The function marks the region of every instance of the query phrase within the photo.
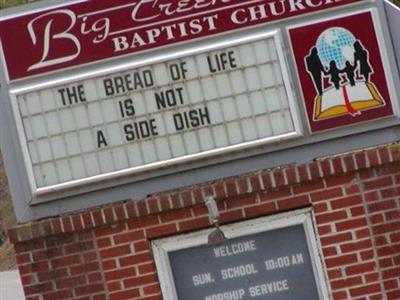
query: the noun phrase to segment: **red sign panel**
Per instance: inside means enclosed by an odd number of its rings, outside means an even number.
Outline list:
[[[393,110],[390,99],[388,86],[377,36],[371,11],[359,14],[326,21],[300,27],[289,30],[291,40],[311,131],[316,132],[353,124],[383,117],[393,115]]]
[[[197,38],[213,35],[231,30],[275,21],[357,2],[362,0],[244,0],[152,0],[90,0],[68,5],[41,12],[3,20],[0,23],[0,37],[10,80],[18,79],[51,71],[116,57]]]

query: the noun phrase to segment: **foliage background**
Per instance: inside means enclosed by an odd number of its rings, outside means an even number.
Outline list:
[[[0,0],[0,9],[1,9],[14,6],[20,5],[32,2],[39,1],[37,0]]]

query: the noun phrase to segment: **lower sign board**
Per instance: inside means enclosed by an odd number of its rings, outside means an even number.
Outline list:
[[[166,257],[170,276],[174,279],[172,284],[175,288],[170,299],[198,299],[211,300],[227,299],[231,300],[250,299],[302,300],[323,299],[316,278],[315,256],[310,255],[311,253],[306,231],[304,224],[293,224],[287,227],[264,231],[229,239],[222,244],[212,245],[205,244],[183,249],[175,249],[167,252]],[[176,244],[186,244],[183,240]],[[167,292],[165,298],[170,300]]]

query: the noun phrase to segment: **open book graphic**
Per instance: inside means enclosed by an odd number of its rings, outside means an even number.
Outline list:
[[[361,111],[385,105],[383,98],[379,94],[374,84],[361,81],[357,81],[355,86],[347,85],[343,86],[338,90],[333,87],[324,91],[323,95],[316,98],[314,110],[314,121],[327,119],[344,115],[349,114],[353,116],[361,114]]]

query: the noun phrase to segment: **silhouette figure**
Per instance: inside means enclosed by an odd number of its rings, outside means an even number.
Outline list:
[[[372,69],[369,63],[368,54],[366,50],[364,48],[358,40],[354,44],[355,54],[354,52],[355,67],[356,69],[358,65],[359,66],[359,70],[361,75],[363,76],[365,81],[368,82],[370,81],[370,76],[372,72]]]
[[[340,76],[340,72],[341,72],[337,67],[336,62],[332,60],[330,63],[328,72],[326,74],[330,76],[330,82],[333,83],[336,89],[339,90],[340,86],[340,80],[341,80]]]
[[[351,86],[355,86],[355,81],[354,76],[355,78],[355,72],[356,66],[350,65],[352,64],[348,61],[346,61],[346,63],[345,68],[341,71],[345,72],[347,77],[350,82]]]
[[[320,59],[318,55],[318,51],[316,47],[313,47],[310,52],[310,53],[306,58],[306,63],[307,71],[312,75],[314,83],[317,89],[320,96],[321,96],[323,92],[322,87],[322,73],[326,73]]]

